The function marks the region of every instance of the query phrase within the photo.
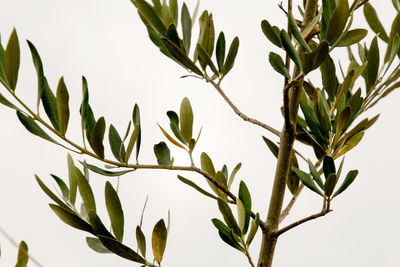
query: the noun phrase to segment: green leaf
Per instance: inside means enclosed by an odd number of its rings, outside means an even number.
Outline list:
[[[154,146],[154,152],[157,159],[158,164],[161,165],[169,165],[171,161],[170,152],[169,148],[168,147],[165,142],[161,142],[155,145]]]
[[[3,46],[1,44],[1,35],[0,38],[0,83],[1,83],[5,86],[3,87],[9,88],[9,87],[6,74],[5,71],[5,52]]]
[[[246,216],[246,214],[244,206],[241,200],[239,199],[237,199],[236,202],[237,210],[238,220],[238,224],[240,229],[242,233],[241,237],[242,236],[246,233],[244,231]]]
[[[240,244],[233,238],[231,237],[230,233],[230,229],[221,221],[218,219],[214,218],[213,217],[212,222],[217,229],[218,229],[221,239],[229,245],[240,251],[244,251],[244,250]]]
[[[241,227],[242,232],[244,236],[247,233],[249,225],[251,213],[252,202],[250,193],[246,185],[243,181],[241,181],[239,187],[239,198],[241,201],[243,205],[245,213],[244,216],[244,221]]]
[[[101,236],[106,236],[114,239],[113,235],[109,232],[102,222],[98,215],[97,215],[95,211],[91,210],[87,210],[87,216],[92,227],[96,235],[96,236],[103,235]]]
[[[57,109],[59,128],[60,133],[64,136],[65,136],[68,126],[69,119],[70,115],[69,104],[69,96],[67,88],[65,84],[64,79],[65,78],[61,77],[58,84],[57,89],[56,95]]]
[[[321,29],[321,35],[322,39],[326,39],[327,30],[329,22],[331,19],[332,13],[334,12],[336,5],[336,1],[328,0],[322,0],[322,10]]]
[[[120,200],[117,193],[114,189],[110,182],[106,182],[105,191],[105,195],[106,207],[110,218],[112,230],[117,240],[121,242],[123,238],[124,230],[124,215],[121,204]]]
[[[172,137],[158,124],[157,124],[166,138],[172,143],[177,146],[183,149],[185,149],[185,147],[181,145],[181,144]]]
[[[153,254],[156,261],[159,265],[162,260],[166,245],[167,239],[167,235],[168,235],[166,226],[163,219],[161,219],[161,220],[157,222],[153,229],[152,236],[152,244]]]
[[[392,3],[396,10],[399,11],[400,9],[400,1],[398,0],[392,0]]]
[[[140,226],[137,226],[136,229],[136,238],[139,250],[144,258],[146,254],[146,239],[144,233],[142,231]]]
[[[186,96],[182,101],[181,103],[180,110],[180,130],[185,141],[188,142],[192,139],[193,123],[193,113],[191,105],[189,100]]]
[[[199,76],[203,76],[202,72],[201,71],[192,61],[181,48],[177,46],[166,38],[161,38],[162,41],[168,50],[174,58],[186,68],[199,75]]]
[[[255,221],[254,219],[251,220],[251,224],[250,231],[247,237],[246,244],[248,246],[250,245],[257,232],[258,228],[260,223],[259,214],[257,213]]]
[[[222,74],[225,76],[231,70],[233,66],[238,52],[239,44],[239,38],[237,37],[235,37],[230,46],[224,65],[222,69]]]
[[[47,80],[44,76],[44,84],[42,93],[41,97],[42,103],[46,113],[54,128],[58,131],[60,131],[59,126],[59,122],[58,120],[59,116],[58,111],[57,102],[56,98],[51,90]]]
[[[25,241],[21,241],[18,247],[18,251],[17,262],[15,266],[16,267],[26,267],[28,263],[29,260],[28,247]]]
[[[0,95],[0,103],[8,107],[19,111],[22,112],[22,110],[17,107],[8,100],[1,94]]]
[[[138,138],[140,127],[140,126],[141,125],[137,124],[134,129],[131,135],[126,152],[125,158],[125,162],[128,163],[130,157],[133,150],[133,148]]]
[[[332,157],[325,155],[325,157],[323,159],[323,169],[325,178],[328,179],[329,175],[333,173],[336,173],[336,167],[335,169],[334,159]]]
[[[107,253],[113,253],[105,247],[98,238],[88,237],[86,237],[86,242],[89,248],[90,248],[95,251],[95,252],[104,254]]]
[[[328,100],[332,101],[336,97],[336,93],[338,85],[338,81],[336,75],[336,70],[335,65],[331,57],[328,55],[325,60],[320,66],[321,73],[322,79],[323,89],[327,92],[328,96]]]
[[[90,145],[95,153],[101,158],[104,159],[104,147],[103,142],[105,131],[106,125],[104,117],[100,117],[97,121],[93,130],[90,141]]]
[[[204,66],[203,68],[205,71],[206,66],[209,66],[211,70],[212,70],[215,75],[219,76],[219,73],[217,69],[212,61],[210,57],[202,47],[198,44],[197,43],[196,49],[199,56],[199,60],[202,64]]]
[[[218,199],[215,196],[203,189],[196,184],[190,180],[183,177],[179,175],[177,176],[180,181],[195,189],[196,190],[206,196],[214,199]]]
[[[308,164],[310,172],[314,180],[322,190],[324,187],[323,181],[322,180],[320,176],[314,166],[311,162],[312,161],[308,160]]]
[[[347,189],[350,184],[354,181],[358,174],[358,170],[351,170],[346,176],[343,182],[336,192],[334,194],[332,197],[333,198],[335,197]]]
[[[82,95],[83,93],[82,101],[80,109],[81,118],[82,136],[85,130],[86,132],[86,136],[88,141],[92,140],[91,139],[91,136],[96,123],[93,112],[89,104],[89,95],[88,86],[86,78],[82,75]]]
[[[311,178],[310,175],[294,167],[290,168],[296,173],[299,178],[303,183],[303,184],[311,190],[320,195],[323,197],[324,196],[323,194],[317,187]]]
[[[213,19],[212,14],[205,10],[199,18],[200,30],[198,41],[198,43],[208,54],[211,58],[214,49],[215,33]],[[197,58],[196,54],[195,53],[195,58]]]
[[[173,19],[174,24],[177,25],[178,21],[178,5],[177,0],[169,0],[169,7],[170,13]]]
[[[191,43],[191,39],[192,25],[190,14],[187,7],[185,3],[184,2],[182,7],[181,14],[181,19],[183,38],[183,44],[185,48],[186,55],[188,55],[190,50]]]
[[[56,144],[60,144],[57,142],[52,138],[37,124],[36,123],[33,119],[25,115],[19,111],[17,111],[17,114],[18,118],[23,125],[29,132],[46,140]]]
[[[168,39],[177,46],[180,47],[181,47],[180,40],[178,33],[174,24],[170,24],[167,31],[166,38]]]
[[[332,194],[335,187],[337,183],[338,179],[337,175],[335,173],[331,173],[327,178],[324,187],[325,191],[325,195],[329,198]]]
[[[235,169],[233,169],[228,181],[228,188],[229,190],[231,186],[238,171],[240,170],[242,163],[238,163],[234,168]]]
[[[140,263],[145,264],[146,260],[137,253],[128,247],[119,242],[114,239],[104,236],[98,236],[98,237],[104,246],[111,251],[121,257],[127,259],[131,261]]]
[[[37,107],[39,107],[39,105],[43,90],[45,82],[45,80],[42,62],[39,54],[35,46],[28,40],[27,39],[28,46],[29,46],[33,61],[37,73],[38,83],[38,90]]]
[[[5,73],[7,78],[8,84],[11,89],[11,90],[15,91],[16,86],[18,78],[18,74],[20,62],[20,50],[18,37],[15,28],[14,28],[9,39],[4,55],[4,59]]]
[[[121,138],[118,132],[112,124],[110,124],[109,133],[108,137],[112,153],[117,160],[123,163],[126,155],[125,152],[125,148]]]
[[[276,34],[276,33],[273,28],[266,19],[261,22],[261,27],[264,34],[271,43],[279,47],[280,48],[282,48],[282,43],[280,37],[280,35]]]
[[[368,88],[369,88],[373,87],[376,81],[377,81],[379,68],[379,48],[376,36],[371,43],[367,58],[368,63],[367,68],[367,75],[368,79],[367,80]]]
[[[362,139],[364,135],[364,132],[359,132],[359,133],[355,135],[346,141],[344,145],[337,154],[336,157],[337,158],[343,155],[352,149],[356,146],[358,145],[358,144]]]
[[[294,17],[293,16],[292,12],[288,12],[288,18],[289,26],[291,30],[293,35],[303,48],[308,52],[312,52],[311,48],[310,48],[300,32]]]
[[[179,141],[180,141],[185,144],[187,144],[187,143],[182,136],[182,134],[179,128],[179,118],[175,111],[168,111],[167,114],[170,120],[170,127],[172,131]]]
[[[349,15],[349,7],[348,0],[339,0],[337,1],[337,5],[330,18],[327,29],[327,34],[326,39],[331,45],[335,43],[344,31]]]
[[[78,216],[70,211],[63,208],[59,206],[53,204],[49,204],[50,207],[63,222],[74,228],[94,234],[95,234],[90,224],[89,224]]]
[[[390,67],[396,55],[397,53],[398,55],[400,44],[400,39],[398,34],[397,33],[394,39],[392,44],[390,53],[387,59],[385,57],[385,63],[387,63],[387,70]]]
[[[226,45],[224,33],[221,31],[218,37],[216,45],[216,57],[218,68],[219,71],[222,72],[225,59],[225,53]]]
[[[345,47],[358,43],[363,39],[364,39],[368,32],[367,30],[363,29],[354,29],[347,32],[346,33],[337,45],[337,47]]]
[[[86,211],[93,210],[95,213],[96,211],[95,199],[91,188],[87,179],[78,168],[75,167],[75,174],[77,179],[78,187],[79,191],[85,207]]]
[[[301,54],[301,59],[303,71],[306,74],[319,67],[324,61],[328,55],[329,53],[329,45],[326,41],[322,41],[314,51]]]
[[[366,2],[363,9],[364,15],[367,22],[370,27],[384,42],[388,43],[389,39],[385,30],[382,24],[379,19],[375,10],[369,2]]]
[[[267,138],[263,136],[262,137],[264,141],[267,145],[270,150],[275,157],[278,158],[279,148],[274,142]]]
[[[387,62],[390,56],[390,55],[394,41],[396,35],[400,35],[400,12],[398,12],[394,20],[393,20],[391,29],[388,42],[388,46],[386,50],[385,58],[385,62]]]
[[[351,115],[351,110],[350,106],[346,106],[346,108],[340,113],[337,121],[336,130],[336,136],[340,137],[342,134],[346,129],[347,124]]]
[[[118,177],[130,172],[134,171],[133,169],[121,171],[111,171],[100,168],[94,165],[92,165],[82,161],[79,161],[84,167],[96,173],[104,176],[113,177]]]
[[[218,207],[220,211],[223,216],[225,223],[229,226],[227,227],[231,228],[236,235],[241,236],[242,234],[237,222],[233,215],[233,214],[229,206],[225,201],[220,198],[218,198]]]
[[[285,78],[290,79],[290,76],[289,71],[285,65],[281,57],[277,54],[273,52],[270,52],[269,55],[269,61],[274,70],[276,71],[285,77]]]
[[[224,176],[223,172],[219,171],[215,174],[214,179],[218,184],[219,185],[222,187],[227,189],[227,179],[225,175]],[[220,193],[222,193],[221,191]]]
[[[68,200],[70,195],[69,190],[67,186],[62,179],[53,174],[51,174],[51,177],[55,180],[59,187],[63,197],[63,199]]]
[[[158,31],[161,35],[165,35],[165,34],[167,30],[163,23],[150,4],[149,4],[144,0],[132,0],[133,3],[137,8],[139,12],[151,25],[154,29]]]
[[[75,173],[75,166],[72,158],[70,154],[68,154],[67,157],[68,170],[69,178],[69,200],[73,205],[75,204],[77,188],[77,179]]]
[[[296,65],[299,70],[302,70],[301,60],[297,52],[294,48],[288,34],[285,30],[281,30],[280,35],[281,40],[283,47],[289,56]]]
[[[202,170],[207,172],[210,176],[214,177],[216,172],[215,173],[215,169],[211,159],[204,151],[201,155],[201,166]]]

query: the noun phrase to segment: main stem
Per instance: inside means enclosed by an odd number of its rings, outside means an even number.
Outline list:
[[[299,105],[300,96],[302,89],[301,85],[290,88],[285,88],[284,97],[284,108],[288,110],[290,116],[285,116],[285,120],[280,137],[280,146],[277,164],[268,213],[265,226],[262,235],[262,241],[258,263],[257,267],[271,267],[277,241],[277,233],[279,225],[279,221],[285,193],[287,177],[290,169],[290,164],[294,141],[295,141],[295,128]],[[306,4],[304,17],[302,25],[303,27],[310,23],[315,16],[318,4],[318,0],[308,0]],[[294,77],[298,76],[296,69]]]

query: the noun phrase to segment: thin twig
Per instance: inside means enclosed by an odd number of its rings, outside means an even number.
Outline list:
[[[209,77],[205,75],[205,78],[207,82],[211,83],[218,92],[229,105],[233,110],[236,114],[244,120],[259,126],[269,131],[277,136],[280,136],[280,132],[272,127],[266,124],[255,119],[249,117],[240,111],[232,102],[226,95],[219,85]]]
[[[33,256],[29,255],[28,250],[27,252],[24,248],[20,248],[18,243],[3,229],[0,226],[0,232],[10,243],[21,251],[22,251],[22,253],[29,257],[29,260],[34,263],[39,267],[43,267],[43,265],[38,262]]]
[[[327,214],[333,210],[327,209],[325,209],[320,212],[302,219],[291,224],[283,228],[276,232],[276,237],[302,224],[311,220],[313,220],[326,215]]]
[[[298,198],[301,192],[304,187],[304,184],[301,184],[298,188],[297,192],[293,195],[290,201],[286,207],[282,212],[280,217],[279,222],[280,223],[289,215],[290,211],[294,205]]]

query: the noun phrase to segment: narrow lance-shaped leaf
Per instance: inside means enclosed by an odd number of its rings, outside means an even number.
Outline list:
[[[335,197],[347,189],[355,179],[356,178],[358,174],[358,170],[351,170],[346,176],[343,182],[336,192],[334,194],[332,197],[333,198]]]
[[[279,35],[277,35],[273,28],[266,19],[261,22],[261,27],[264,34],[271,43],[272,43],[280,48],[282,47],[282,43]]]
[[[70,208],[60,199],[43,183],[37,175],[35,175],[35,178],[41,188],[45,193],[48,197],[49,197],[56,203],[63,208],[70,211]]]
[[[146,19],[161,35],[165,34],[167,30],[166,28],[150,4],[149,4],[144,0],[132,0],[133,4],[138,8],[139,13],[143,15]]]
[[[239,187],[239,198],[241,201],[243,205],[245,213],[244,217],[244,221],[242,226],[241,229],[243,234],[246,234],[248,230],[250,220],[252,203],[250,193],[246,185],[243,181],[241,181]]]
[[[92,210],[96,212],[95,198],[94,197],[93,192],[91,188],[87,179],[78,168],[75,167],[75,174],[77,179],[79,191],[84,204],[87,211]]]
[[[9,87],[6,74],[5,71],[5,62],[4,64],[5,58],[5,52],[3,47],[1,43],[1,35],[0,37],[0,83],[3,84],[4,87]]]
[[[75,204],[77,188],[78,184],[77,183],[77,179],[75,173],[75,166],[72,158],[70,154],[68,154],[67,159],[68,170],[69,182],[69,200],[73,205]]]
[[[0,103],[8,107],[19,111],[22,112],[22,110],[18,108],[18,107],[13,104],[1,94],[0,95]],[[1,82],[1,77],[0,80]]]
[[[375,10],[369,2],[366,2],[363,9],[364,15],[367,22],[370,27],[383,41],[387,43],[389,40],[389,38],[382,24],[379,19]]]
[[[300,58],[297,52],[294,48],[288,34],[285,30],[281,30],[280,35],[283,47],[288,54],[289,56],[296,65],[299,70],[302,70],[302,67]]]
[[[118,161],[123,162],[125,158],[125,148],[121,138],[118,132],[112,124],[111,124],[109,128],[109,134],[108,136],[111,149],[112,152],[114,156]]]
[[[322,41],[315,50],[311,52],[303,53],[301,56],[303,71],[306,74],[319,67],[324,61],[328,55],[329,51],[329,45],[326,41]]]
[[[205,70],[206,66],[209,66],[211,70],[212,70],[214,74],[218,76],[219,74],[219,73],[217,69],[212,61],[210,57],[202,47],[198,44],[197,43],[196,49],[198,53],[199,57],[199,61],[204,65],[203,69]]]
[[[348,0],[339,0],[336,2],[338,2],[336,7],[329,21],[329,23],[327,29],[327,35],[326,39],[331,45],[335,43],[344,31],[348,19],[349,13],[349,7]]]
[[[75,214],[59,206],[53,204],[49,204],[50,207],[63,222],[69,225],[74,228],[94,234],[96,234],[95,233],[90,225],[85,221]]]
[[[241,236],[241,231],[237,223],[236,219],[235,219],[229,206],[225,201],[220,198],[218,198],[218,207],[220,211],[223,216],[224,220],[229,227],[230,228],[231,228],[236,235]]]
[[[96,213],[96,212],[90,209],[91,210],[87,210],[87,216],[90,224],[96,235],[96,236],[103,235],[101,236],[106,236],[114,239],[114,237],[105,226],[99,217]]]
[[[331,196],[335,187],[337,183],[338,179],[337,175],[335,173],[331,173],[326,180],[324,187],[325,193],[326,196],[329,197]]]
[[[41,97],[42,103],[46,113],[54,128],[58,131],[60,131],[59,126],[59,117],[58,113],[57,100],[52,91],[50,87],[46,78],[45,76],[44,79],[44,84],[42,93]]]
[[[292,167],[292,169],[298,176],[305,186],[306,186],[313,191],[322,196],[324,196],[323,194],[317,187],[311,178],[310,175],[294,167]]]
[[[248,247],[251,243],[257,232],[259,226],[260,220],[258,212],[256,215],[256,219],[254,221],[252,218],[251,223],[250,231],[249,233],[246,240],[246,244]]]
[[[118,177],[130,172],[134,171],[135,170],[131,169],[120,171],[111,171],[100,168],[94,165],[89,164],[83,161],[80,161],[81,164],[86,168],[94,172],[104,176],[113,177]]]
[[[219,71],[222,72],[223,66],[225,59],[225,53],[226,45],[224,33],[221,31],[217,39],[216,50],[216,57],[218,68]]]
[[[157,124],[166,138],[172,143],[177,146],[183,149],[185,149],[185,147],[183,146],[177,141],[172,137],[158,124]]]
[[[57,142],[52,138],[37,124],[36,123],[33,119],[25,115],[19,111],[17,111],[17,114],[18,118],[23,125],[29,132],[46,140],[56,144],[60,144]]]
[[[298,27],[294,17],[293,16],[292,12],[289,12],[288,15],[289,26],[291,30],[293,35],[296,39],[307,52],[311,52],[312,51],[303,37]]]
[[[124,214],[123,212],[121,203],[117,193],[113,187],[110,182],[107,182],[105,188],[105,198],[107,210],[110,218],[111,224],[112,229],[115,236],[118,241],[122,241],[123,236],[124,232]]]
[[[154,145],[154,152],[156,156],[158,164],[161,165],[169,165],[171,160],[170,153],[170,151],[168,147],[165,142],[161,142],[158,144]]]
[[[39,54],[35,46],[28,40],[27,39],[28,46],[29,46],[33,61],[36,70],[38,81],[38,90],[37,107],[38,109],[44,86],[44,80],[45,80],[42,62]]]
[[[217,199],[217,197],[216,197],[210,193],[203,189],[192,181],[183,177],[179,175],[178,174],[178,179],[189,186],[193,188],[202,194],[213,199]]]
[[[4,56],[5,73],[6,75],[9,87],[14,91],[15,90],[18,78],[18,74],[20,62],[20,50],[18,38],[15,28],[14,28],[12,32],[5,51]]]
[[[140,115],[140,111],[139,106],[135,103],[132,114],[132,118],[133,124],[134,126],[138,125],[140,126],[141,124]],[[136,144],[136,161],[138,161],[139,154],[141,145],[141,134],[142,136],[141,130],[141,126],[140,128],[139,126],[139,131]]]
[[[57,89],[56,95],[57,107],[58,115],[59,129],[61,134],[65,136],[68,127],[69,117],[70,117],[69,102],[69,95],[63,77],[61,77],[58,84]]]
[[[189,11],[185,3],[184,2],[182,7],[181,14],[181,19],[183,38],[183,44],[185,48],[186,55],[188,55],[190,50],[191,42],[192,23],[191,20]]]
[[[128,162],[130,157],[133,150],[133,148],[137,140],[139,132],[140,126],[141,125],[136,125],[131,135],[127,148],[125,157],[125,161],[126,163]]]
[[[244,251],[244,250],[240,244],[233,238],[231,237],[230,233],[230,229],[221,221],[218,219],[214,218],[213,217],[212,222],[219,232],[219,234],[222,240],[231,246],[240,251]]]
[[[343,36],[343,37],[337,45],[337,47],[347,47],[356,43],[358,43],[363,39],[364,39],[368,32],[367,30],[363,29],[354,29],[349,31]]]
[[[238,163],[234,168],[235,169],[233,169],[228,181],[228,188],[229,190],[231,186],[238,171],[240,170],[242,163]]]
[[[162,260],[164,253],[166,245],[167,239],[167,235],[168,235],[166,226],[163,219],[161,219],[161,220],[157,222],[153,229],[152,236],[152,244],[153,254],[156,261],[159,265]]]
[[[28,247],[25,241],[21,241],[18,247],[18,251],[17,262],[15,266],[16,267],[26,267],[28,263],[29,260]]]
[[[103,142],[105,131],[106,126],[104,117],[100,117],[96,123],[92,133],[90,141],[90,145],[95,153],[101,158],[103,159],[104,157],[104,147]]]
[[[289,71],[285,65],[281,57],[277,54],[273,52],[270,52],[269,57],[269,61],[274,70],[276,71],[285,77],[285,78],[290,79],[290,76]]]
[[[180,110],[180,130],[185,141],[188,142],[192,139],[193,123],[193,113],[191,105],[189,100],[186,96],[182,101],[181,103]]]
[[[143,257],[146,257],[146,239],[144,233],[142,231],[140,226],[137,226],[136,229],[136,239],[138,246],[139,249]]]
[[[225,75],[231,70],[233,66],[238,52],[239,44],[239,38],[237,37],[236,36],[232,42],[227,55],[226,58],[222,71],[222,74]]]
[[[179,118],[175,111],[168,111],[167,114],[170,120],[170,127],[176,138],[180,141],[185,144],[187,144],[183,137],[180,129],[179,128],[180,123],[179,122]]]
[[[388,46],[386,50],[385,58],[385,62],[387,62],[390,56],[390,55],[392,48],[394,39],[397,34],[400,35],[400,12],[398,12],[392,23],[392,25],[390,33],[388,42]]]
[[[324,187],[323,181],[322,180],[320,176],[314,166],[311,162],[312,161],[308,160],[308,164],[310,172],[314,180],[322,190]]]
[[[133,250],[114,239],[104,236],[98,236],[98,237],[105,247],[111,251],[119,256],[134,262],[136,262],[144,264],[146,263],[146,260],[134,251]]]
[[[58,185],[63,197],[63,199],[68,200],[69,198],[69,190],[67,186],[63,180],[57,176],[53,174],[51,174],[51,176],[55,181],[57,184]]]
[[[336,173],[336,167],[335,169],[334,159],[331,157],[326,155],[323,159],[323,169],[324,175],[326,179],[328,178],[330,174],[335,173]]]
[[[378,77],[379,65],[379,58],[380,60],[379,53],[379,48],[376,36],[371,43],[371,45],[368,54],[367,61],[368,59],[367,72],[367,78],[368,76],[367,83],[369,88],[368,91],[374,85]]]

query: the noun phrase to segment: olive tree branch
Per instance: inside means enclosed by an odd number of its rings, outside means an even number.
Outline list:
[[[272,127],[268,125],[253,118],[251,118],[246,115],[239,110],[232,102],[227,96],[222,89],[219,83],[217,83],[208,76],[205,73],[204,77],[206,81],[212,84],[217,91],[228,104],[237,115],[245,121],[247,121],[251,123],[259,126],[269,131],[277,136],[280,136],[280,132]]]
[[[309,216],[295,222],[283,228],[276,232],[275,236],[278,237],[282,234],[304,223],[310,221],[324,216],[332,211],[334,211],[328,208],[324,209],[320,212]]]

